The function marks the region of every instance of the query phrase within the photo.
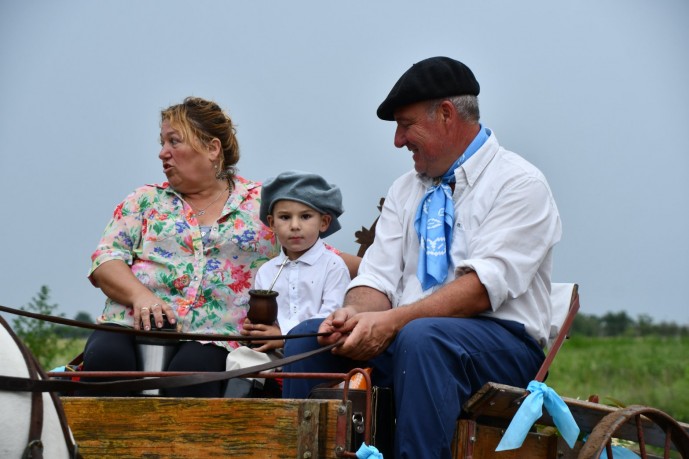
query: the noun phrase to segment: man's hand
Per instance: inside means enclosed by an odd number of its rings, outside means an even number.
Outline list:
[[[331,351],[335,354],[347,357],[354,360],[365,361],[370,359],[380,354],[388,347],[399,331],[399,328],[396,323],[393,310],[376,312],[367,312],[359,313],[350,318],[342,328],[351,330],[349,334],[345,335],[344,344],[335,348]]]
[[[324,320],[319,328],[319,333],[332,333],[328,336],[317,338],[321,346],[339,342],[343,344],[334,349],[332,353],[359,360],[365,360],[380,354],[392,341],[401,327],[395,319],[399,316],[392,311],[390,302],[386,295],[379,291],[369,287],[356,287],[349,290],[345,298],[345,306],[331,314]]]
[[[318,336],[318,342],[323,346],[328,345],[342,340],[351,330],[350,326],[348,324],[349,319],[355,316],[357,312],[353,309],[348,307],[343,307],[330,314],[321,324],[318,331],[320,333],[332,333],[327,336]]]

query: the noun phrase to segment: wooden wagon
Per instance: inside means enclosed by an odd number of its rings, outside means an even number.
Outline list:
[[[329,376],[346,382],[340,398],[299,400],[269,398],[215,399],[142,397],[62,397],[68,422],[84,458],[120,457],[125,458],[188,458],[215,457],[238,458],[329,458],[354,457],[359,444],[352,444],[355,437],[386,449],[391,439],[380,434],[394,429],[394,419],[378,418],[373,390],[369,384],[365,392],[363,413],[353,405],[347,383],[355,372]],[[665,413],[649,407],[635,406],[619,409],[587,401],[563,398],[582,432],[588,434],[587,440],[570,448],[554,428],[553,420],[546,411],[531,429],[520,448],[496,453],[496,447],[528,392],[524,389],[489,382],[466,403],[458,420],[453,442],[454,458],[481,459],[545,459],[613,457],[612,442],[617,439],[634,441],[641,457],[681,457],[689,459],[689,425],[677,422]],[[543,382],[551,363],[566,338],[580,304],[577,284],[553,284],[554,309],[560,313],[557,321],[560,331],[550,345],[546,360],[534,379]],[[373,239],[375,224],[369,229],[364,228],[356,234],[361,256]],[[357,428],[364,433],[361,438],[352,434]],[[649,449],[651,445],[659,448],[654,455]],[[282,373],[282,377],[305,377]]]
[[[326,458],[355,457],[354,452],[359,445],[352,444],[352,418],[358,416],[344,391],[342,399],[319,399],[297,400],[265,398],[218,399],[140,397],[123,398],[103,397],[62,397],[69,424],[84,457],[179,458],[214,457],[245,458]],[[489,382],[467,402],[458,421],[453,445],[455,458],[555,459],[566,458],[599,458],[607,449],[607,457],[614,457],[610,446],[615,439],[634,441],[641,457],[689,457],[689,425],[677,422],[667,415],[650,407],[636,406],[620,409],[587,401],[563,398],[582,432],[589,433],[586,443],[579,441],[572,450],[554,428],[553,420],[546,411],[518,449],[499,452],[495,450],[507,426],[528,392],[524,389]],[[580,302],[575,284],[562,284],[554,287],[561,294],[571,292],[568,312],[560,333],[551,346],[545,362],[535,379],[542,380],[566,336]],[[376,429],[382,428],[370,420],[375,414],[375,408],[369,405],[363,417],[369,421],[365,426],[368,441],[376,445]],[[331,376],[344,381],[353,375],[348,374]],[[649,445],[660,448],[658,456],[649,451]],[[377,422],[395,422],[378,418]]]

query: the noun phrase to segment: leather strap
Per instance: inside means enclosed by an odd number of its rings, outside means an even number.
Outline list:
[[[27,445],[24,455],[26,457],[39,459],[43,459],[43,447],[41,439],[43,426],[43,401],[41,393],[33,393],[31,400],[31,410],[28,437]],[[39,372],[40,366],[37,365],[33,356],[27,348],[19,339],[3,319],[2,324],[14,341],[22,356],[28,372],[28,378],[36,381],[39,377]]]
[[[33,392],[32,396],[31,415],[27,446],[24,453],[23,457],[34,459],[43,459],[43,452],[42,435],[44,415],[42,393],[38,392]],[[13,338],[23,357],[29,374],[29,378],[21,378],[30,381],[37,381],[46,380],[47,376],[31,352],[17,336],[1,315],[0,317],[0,325],[5,328],[9,335]],[[67,447],[71,457],[76,458],[81,458],[76,445],[72,440],[63,407],[58,397],[54,393],[50,393],[56,411]],[[0,376],[0,384],[4,378],[10,378],[7,376]]]
[[[35,380],[24,378],[5,376],[0,376],[0,390],[24,392],[36,392],[55,391],[60,392],[96,390],[102,392],[137,391],[142,390],[180,387],[241,377],[251,374],[273,369],[282,366],[328,351],[339,345],[338,342],[311,351],[258,365],[245,368],[222,372],[207,372],[188,375],[101,382],[89,382],[62,380]]]
[[[207,334],[195,333],[185,333],[168,331],[142,330],[136,330],[132,328],[106,326],[108,325],[94,324],[68,319],[61,317],[47,315],[35,313],[0,305],[0,312],[4,312],[59,324],[89,329],[121,333],[138,336],[143,336],[154,338],[177,340],[212,341],[243,341],[288,339],[292,339],[321,336],[328,336],[330,333],[304,334],[281,335],[254,337],[239,335]]]

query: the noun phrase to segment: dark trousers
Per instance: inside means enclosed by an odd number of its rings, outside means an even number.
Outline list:
[[[462,405],[481,387],[489,381],[525,388],[534,377],[544,359],[544,354],[537,342],[526,333],[522,324],[510,321],[482,318],[461,319],[453,318],[426,318],[415,320],[406,325],[384,353],[368,362],[356,362],[326,353],[284,367],[286,372],[345,372],[354,367],[373,366],[372,378],[374,385],[393,387],[396,409],[395,458],[451,458],[451,443]],[[285,378],[283,392],[284,398],[305,398],[318,380]],[[319,346],[314,338],[286,339],[285,356],[296,355]],[[313,319],[296,326],[290,333],[297,334],[315,333],[322,319]]]
[[[96,330],[91,335],[87,341],[84,351],[83,371],[135,371],[140,368],[137,361],[134,336],[120,333]],[[182,341],[176,347],[175,353],[168,366],[167,371],[225,371],[227,351],[223,348],[210,344],[203,344],[193,341]],[[183,387],[165,389],[161,395],[173,397],[223,397],[225,382],[219,381]],[[116,393],[98,394],[93,391],[84,392],[78,395],[94,395],[129,396],[134,395],[130,393]]]

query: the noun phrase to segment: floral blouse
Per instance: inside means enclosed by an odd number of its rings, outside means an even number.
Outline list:
[[[174,308],[183,332],[193,333],[237,334],[248,310],[249,291],[252,287],[255,274],[259,266],[279,253],[279,246],[273,233],[259,219],[260,196],[261,184],[236,176],[234,188],[225,205],[220,218],[211,228],[208,245],[203,244],[201,231],[193,211],[168,184],[148,185],[138,188],[117,206],[92,257],[92,265],[89,277],[98,266],[110,260],[119,259],[127,263],[136,277],[154,293]],[[108,298],[98,322],[133,326],[133,310]],[[235,341],[217,343],[230,350],[239,346]]]

